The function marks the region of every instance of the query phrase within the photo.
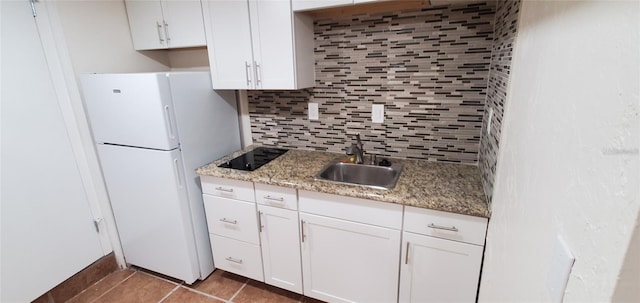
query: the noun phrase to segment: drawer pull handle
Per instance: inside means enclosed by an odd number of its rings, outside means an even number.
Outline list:
[[[222,222],[232,224],[237,224],[237,220],[230,220],[226,218],[223,218],[219,220]]]
[[[226,260],[232,262],[239,264],[243,264],[243,260],[241,259],[235,259],[231,257],[227,257]]]
[[[274,197],[267,195],[268,196],[264,196],[265,201],[266,200],[275,201],[279,202],[284,203],[284,198],[282,197],[276,198],[278,197]]]
[[[445,230],[450,231],[456,232],[460,231],[454,226],[450,227],[436,225],[432,223],[431,222],[428,226],[429,228]]]
[[[233,192],[233,188],[228,188],[219,187],[215,188],[216,190],[226,192],[232,193]]]

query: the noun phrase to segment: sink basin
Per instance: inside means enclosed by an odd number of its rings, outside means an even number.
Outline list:
[[[360,164],[344,163],[337,161],[333,161],[325,167],[315,176],[315,180],[331,182],[343,184],[364,186],[377,189],[392,189],[396,184],[400,176],[402,169],[402,163],[394,163],[389,167],[369,165]]]

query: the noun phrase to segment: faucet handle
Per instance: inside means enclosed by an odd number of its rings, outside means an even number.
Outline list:
[[[377,165],[377,155],[375,154],[371,154],[370,156],[370,160],[369,164],[372,165]]]

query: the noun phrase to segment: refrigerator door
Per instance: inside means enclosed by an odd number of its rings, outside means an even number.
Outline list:
[[[182,280],[190,284],[200,277],[194,238],[192,231],[190,215],[180,151],[176,150],[166,151],[98,144],[98,151],[126,261],[131,264]]]
[[[166,73],[141,73],[137,74],[84,74],[81,78],[86,107],[94,136],[95,142],[166,150],[170,150],[178,147],[178,139],[169,83]]]

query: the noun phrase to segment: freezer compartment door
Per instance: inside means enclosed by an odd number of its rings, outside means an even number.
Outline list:
[[[81,77],[84,99],[94,137],[96,142],[149,148],[165,150],[171,150],[178,146],[178,139],[169,83],[166,73],[142,73],[140,74],[86,74]]]
[[[99,155],[126,261],[128,263],[191,283],[200,277],[188,202],[179,150],[164,151],[98,144]]]

